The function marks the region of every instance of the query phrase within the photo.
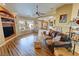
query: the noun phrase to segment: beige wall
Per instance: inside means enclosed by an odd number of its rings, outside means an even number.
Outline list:
[[[79,7],[79,3],[75,3],[74,5],[73,3],[72,15],[72,19],[76,17],[77,15],[77,14]]]
[[[68,32],[69,28],[68,30],[69,26],[67,26],[69,23],[71,19],[72,9],[72,4],[66,4],[56,9],[56,16],[55,14],[56,20],[56,26],[58,26],[62,27],[62,32]],[[64,15],[62,14],[67,14],[67,22],[65,23],[59,23],[60,17],[60,15]]]

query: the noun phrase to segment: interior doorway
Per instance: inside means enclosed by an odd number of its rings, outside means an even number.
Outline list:
[[[34,21],[30,20],[27,21],[28,26],[31,31],[34,29]]]

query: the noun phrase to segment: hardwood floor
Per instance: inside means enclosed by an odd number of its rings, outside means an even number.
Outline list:
[[[25,35],[18,37],[13,40],[9,42],[5,45],[1,47],[0,48],[0,56],[53,56],[53,55],[48,49],[44,47],[41,49],[35,49],[34,46],[34,42],[36,38],[37,40],[37,35],[35,34],[28,34],[30,35]]]

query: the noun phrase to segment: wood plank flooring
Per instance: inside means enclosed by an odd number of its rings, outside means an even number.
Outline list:
[[[16,38],[9,42],[5,45],[1,47],[0,48],[0,56],[53,56],[53,55],[48,49],[44,47],[41,49],[35,49],[34,46],[34,42],[36,38],[37,40],[37,35],[33,34],[28,34],[30,35],[24,35]]]

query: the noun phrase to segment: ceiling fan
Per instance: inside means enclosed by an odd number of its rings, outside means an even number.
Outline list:
[[[38,5],[36,5],[36,15],[40,16],[39,13],[38,9]]]
[[[38,17],[45,16],[45,13],[39,12],[39,9],[37,4],[36,7],[36,12],[35,13]]]

